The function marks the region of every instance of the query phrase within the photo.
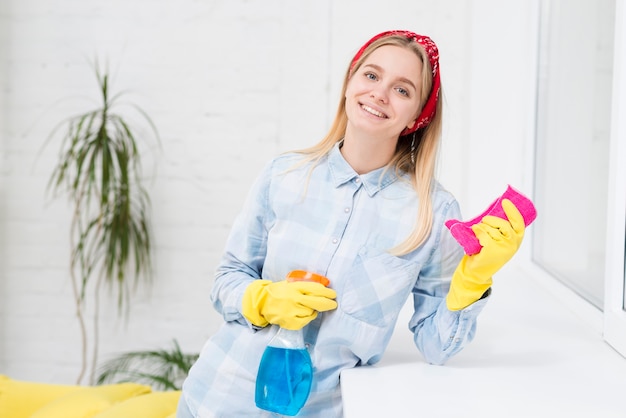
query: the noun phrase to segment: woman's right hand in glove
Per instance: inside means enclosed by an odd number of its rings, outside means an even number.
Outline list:
[[[317,282],[303,281],[289,282],[285,280],[277,282],[259,279],[249,283],[244,293],[242,303],[242,314],[251,323],[259,327],[264,327],[271,323],[290,330],[299,330],[317,317],[317,313],[336,309],[337,305],[335,291]]]

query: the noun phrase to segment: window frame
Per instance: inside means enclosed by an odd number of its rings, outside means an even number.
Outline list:
[[[626,277],[625,272],[626,242],[626,119],[620,116],[626,114],[626,7],[623,1],[616,1],[614,50],[612,113],[611,124],[609,174],[609,199],[607,207],[607,230],[605,284],[604,311],[604,319],[603,332],[605,340],[621,354],[626,357],[626,303],[625,287]]]

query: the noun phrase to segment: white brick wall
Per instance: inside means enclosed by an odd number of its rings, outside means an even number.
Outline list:
[[[145,109],[159,127],[163,149],[145,150],[144,167],[149,178],[155,245],[155,281],[150,290],[138,289],[128,323],[118,317],[113,297],[102,308],[101,358],[123,351],[164,347],[175,337],[185,350],[197,352],[207,337],[219,327],[221,319],[213,310],[208,299],[215,267],[231,223],[256,173],[270,157],[284,150],[311,145],[324,134],[335,111],[340,80],[352,54],[372,34],[391,28],[409,29],[431,35],[440,46],[447,116],[441,165],[443,182],[464,202],[472,191],[465,178],[469,109],[478,86],[472,86],[472,47],[477,38],[489,36],[489,21],[483,32],[474,25],[483,18],[475,10],[499,10],[520,20],[512,33],[499,35],[517,43],[496,72],[504,83],[516,75],[505,71],[528,64],[528,53],[520,55],[518,45],[527,46],[528,6],[521,0],[502,6],[496,0],[388,1],[383,4],[374,1],[288,0],[107,0],[3,0],[0,5],[0,240],[0,373],[16,378],[72,383],[78,372],[80,343],[68,273],[70,209],[64,199],[53,200],[46,196],[46,185],[57,155],[58,139],[43,147],[47,136],[56,123],[69,115],[84,111],[97,97],[97,87],[89,62],[96,58],[110,64],[114,91],[129,90],[127,98]],[[499,184],[485,192],[490,198],[500,191]],[[532,88],[525,79],[519,90]],[[528,112],[516,120],[527,123]],[[509,51],[510,45],[503,45],[498,52]]]

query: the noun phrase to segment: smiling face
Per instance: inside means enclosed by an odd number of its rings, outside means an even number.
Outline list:
[[[347,130],[354,134],[364,134],[368,136],[372,136],[396,139],[404,129],[412,127],[418,114],[421,94],[421,74],[423,65],[420,58],[410,49],[393,45],[384,45],[372,52],[352,75],[347,86],[345,96],[345,109],[348,120]]]

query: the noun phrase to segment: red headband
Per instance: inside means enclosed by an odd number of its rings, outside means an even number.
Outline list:
[[[432,71],[433,82],[429,96],[421,112],[412,128],[406,128],[400,135],[407,135],[412,133],[419,129],[427,126],[432,120],[435,115],[440,89],[439,62],[439,54],[437,46],[429,37],[402,30],[393,30],[380,33],[372,38],[360,48],[352,60],[350,66],[350,72],[352,72],[353,67],[364,52],[373,42],[381,38],[392,36],[402,36],[421,45],[426,51]]]

